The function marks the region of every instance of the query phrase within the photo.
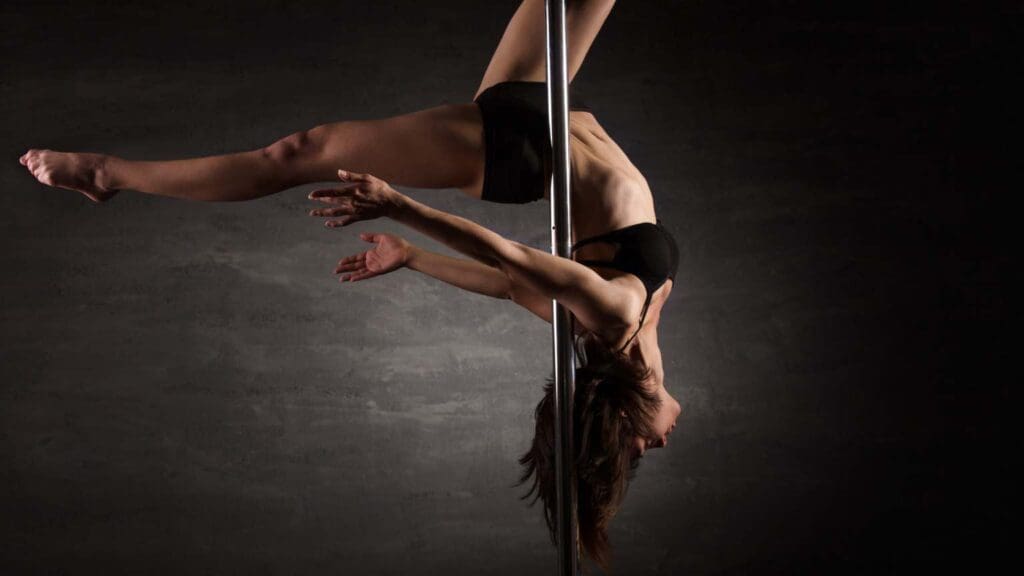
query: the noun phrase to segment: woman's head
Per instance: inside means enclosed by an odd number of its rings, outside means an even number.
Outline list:
[[[638,361],[611,350],[590,335],[581,338],[576,348],[583,366],[576,369],[575,379],[573,431],[577,497],[578,539],[580,548],[607,572],[610,558],[610,547],[607,536],[608,525],[618,509],[643,455],[648,448],[662,447],[679,413],[679,404],[660,386],[651,386],[650,369]],[[520,480],[520,485],[533,477],[531,489],[523,498],[535,493],[531,504],[539,498],[543,500],[545,517],[554,543],[557,533],[556,500],[554,385],[549,379],[535,411],[535,436],[531,447],[519,461],[525,468]]]

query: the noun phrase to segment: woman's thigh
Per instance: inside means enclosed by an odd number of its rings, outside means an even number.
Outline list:
[[[484,169],[484,147],[482,121],[477,104],[451,104],[385,119],[336,122],[322,125],[288,137],[298,140],[296,147],[314,150],[313,154],[297,154],[297,161],[306,165],[302,171],[315,180],[334,180],[338,169],[372,174],[394,185],[422,188],[458,188],[479,199]]]

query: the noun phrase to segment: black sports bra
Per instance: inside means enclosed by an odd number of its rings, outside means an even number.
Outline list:
[[[642,327],[653,294],[668,279],[675,280],[679,258],[679,252],[675,239],[661,224],[659,219],[657,224],[646,222],[625,227],[579,241],[572,246],[573,253],[581,247],[592,243],[601,242],[613,245],[617,249],[612,260],[577,260],[580,264],[611,268],[634,275],[643,282],[646,292],[646,297],[638,328],[622,348],[620,352],[636,337]]]

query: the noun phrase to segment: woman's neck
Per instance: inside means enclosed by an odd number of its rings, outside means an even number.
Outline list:
[[[657,318],[655,317],[652,322],[645,322],[639,333],[628,345],[624,352],[631,358],[642,363],[650,369],[650,374],[648,382],[653,390],[661,386],[664,380],[664,373],[662,357],[658,341],[657,328]]]
[[[651,369],[651,381],[656,388],[662,385],[664,380],[663,362],[658,339],[658,329],[662,309],[675,283],[669,279],[663,286],[658,289],[651,302],[644,322],[636,336],[628,345],[625,353],[631,357],[641,361]]]

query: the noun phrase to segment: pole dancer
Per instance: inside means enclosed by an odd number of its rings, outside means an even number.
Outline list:
[[[405,266],[462,289],[512,301],[551,323],[553,299],[574,315],[575,349],[580,358],[572,404],[579,544],[581,551],[607,570],[611,558],[607,529],[646,450],[665,446],[682,408],[667,390],[658,335],[661,311],[673,287],[678,260],[676,242],[656,217],[652,193],[644,177],[597,121],[595,114],[571,88],[571,82],[614,4],[613,0],[572,1],[566,7],[566,72],[570,83],[568,125],[572,213],[573,261],[513,242],[469,220],[433,209],[398,192],[390,184],[419,188],[457,188],[473,198],[502,203],[527,203],[544,197],[553,174],[545,85],[545,16],[543,0],[524,0],[511,18],[471,103],[439,106],[391,118],[330,123],[295,132],[267,146],[232,154],[179,160],[137,161],[104,154],[30,149],[19,160],[40,183],[77,191],[100,203],[126,190],[192,200],[235,201],[254,199],[307,183],[340,180],[340,184],[310,193],[317,207],[309,213],[333,229],[384,216],[424,233],[469,257],[465,260],[429,252],[395,235],[366,232],[359,235],[373,247],[340,260],[335,270],[342,281],[362,281]],[[535,410],[535,437],[520,462],[525,467],[519,483],[531,482],[528,496],[541,499],[553,541],[556,537],[555,415],[551,382]]]

